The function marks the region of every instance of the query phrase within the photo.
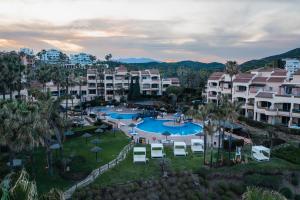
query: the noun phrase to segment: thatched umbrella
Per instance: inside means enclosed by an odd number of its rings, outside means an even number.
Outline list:
[[[101,143],[101,140],[97,138],[96,138],[92,140],[91,139],[91,143],[96,145]]]
[[[97,133],[99,139],[101,133],[105,132],[104,131],[103,129],[99,128],[98,127],[95,131],[95,133]]]
[[[92,135],[88,133],[85,133],[81,136],[86,139],[86,143],[87,143],[87,139],[91,137],[92,137]]]
[[[99,126],[100,129],[107,129],[109,127],[105,124],[101,124],[103,125]]]
[[[50,146],[51,151],[52,150],[57,150],[61,148],[61,146],[57,143],[53,144]],[[57,157],[57,151],[54,152],[56,152],[55,157]]]
[[[166,138],[167,141],[167,137],[171,135],[171,133],[167,131],[163,132],[162,135],[164,135]]]
[[[133,132],[133,128],[137,126],[135,125],[137,124],[131,123],[127,126],[132,128],[132,134]]]
[[[102,151],[102,148],[98,147],[99,146],[94,146],[93,149],[92,147],[90,151],[94,153],[95,153],[96,157],[96,161],[98,162],[98,152]]]

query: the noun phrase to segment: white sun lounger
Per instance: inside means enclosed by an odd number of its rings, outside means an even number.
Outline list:
[[[152,143],[151,146],[151,158],[163,158],[165,154],[164,155],[163,148],[163,144],[159,143]]]
[[[270,159],[270,149],[266,147],[262,146],[252,146],[252,156],[255,160],[260,161],[269,161]]]
[[[133,152],[133,161],[134,163],[139,162],[143,162],[145,163],[149,160],[146,157],[146,147],[134,147]]]
[[[200,153],[204,152],[204,141],[201,139],[191,139],[191,149],[193,153]]]
[[[174,152],[174,156],[186,156],[187,154],[186,147],[186,143],[184,142],[174,142],[174,150],[173,148]]]

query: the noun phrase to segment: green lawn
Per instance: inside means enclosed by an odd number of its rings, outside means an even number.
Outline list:
[[[95,154],[89,151],[95,145],[90,142],[93,139],[99,136],[94,136],[88,139],[87,145],[85,142],[85,139],[81,137],[74,138],[67,140],[64,144],[64,153],[63,151],[65,157],[75,157],[82,156],[84,159],[75,160],[70,167],[70,171],[81,173],[83,172],[87,174],[96,168],[107,163],[115,158],[124,146],[126,146],[129,142],[129,138],[121,132],[116,132],[116,137],[110,132],[106,132],[100,136],[101,143],[98,146],[102,148],[102,152],[100,152],[99,157],[100,161],[96,163]],[[54,170],[54,174],[52,177],[48,175],[47,169],[45,169],[46,163],[46,159],[44,149],[40,149],[35,152],[35,170],[37,175],[36,180],[39,192],[46,192],[53,187],[61,189],[65,189],[70,186],[75,182],[73,181],[63,179],[58,173],[58,169]],[[59,158],[59,152],[53,152],[53,159],[56,160]],[[29,171],[30,169],[29,165],[28,167]]]
[[[97,185],[105,186],[124,183],[128,181],[137,180],[145,180],[157,177],[161,175],[159,161],[159,159],[149,159],[149,162],[146,164],[133,164],[133,153],[131,152],[127,158],[121,163],[116,167],[108,171],[102,175],[96,180],[94,184]],[[300,170],[300,166],[299,166],[278,158],[271,158],[270,162],[258,162],[253,160],[249,160],[248,164],[240,164],[229,167],[213,168],[210,172],[218,172],[236,173],[243,172],[249,170],[265,171],[274,170]],[[186,157],[174,157],[173,152],[171,147],[165,148],[167,157],[170,161],[169,168],[172,171],[180,171],[184,170],[199,171],[203,166],[203,155],[193,155],[189,150],[189,155]],[[150,149],[147,145],[147,157],[150,158]],[[208,162],[211,156],[207,153],[207,160]],[[214,152],[214,156],[216,156],[216,152]],[[224,154],[226,157],[227,153]],[[234,153],[231,154],[234,156]]]

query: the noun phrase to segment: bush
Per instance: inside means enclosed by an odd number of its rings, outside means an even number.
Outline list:
[[[299,178],[297,174],[296,173],[292,173],[291,179],[291,183],[295,186],[298,186],[299,184]]]
[[[274,190],[278,190],[280,185],[282,181],[282,180],[281,176],[277,175],[272,175],[254,174],[248,174],[250,175],[245,175],[245,184],[248,186],[253,186],[264,187],[269,188]]]
[[[294,197],[294,200],[300,200],[300,194],[296,194]]]
[[[293,192],[287,187],[283,187],[285,188],[281,188],[279,192],[287,198],[290,199],[294,198],[293,197]]]
[[[229,183],[229,189],[237,195],[239,195],[239,196],[243,194],[244,193],[246,189],[244,185],[244,184]]]
[[[281,148],[273,151],[273,155],[277,157],[288,161],[295,164],[300,164],[300,156],[299,158],[300,152],[300,148],[299,148],[292,146],[288,146]]]

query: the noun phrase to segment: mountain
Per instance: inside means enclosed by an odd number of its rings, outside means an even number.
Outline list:
[[[300,48],[297,48],[281,54],[280,54],[267,57],[256,60],[251,60],[244,63],[240,65],[240,67],[242,71],[246,71],[266,66],[266,65],[271,64],[278,65],[276,66],[282,67],[283,63],[279,60],[286,58],[300,58]]]
[[[125,63],[145,63],[156,62],[160,62],[150,58],[121,58],[117,60],[118,62]]]

